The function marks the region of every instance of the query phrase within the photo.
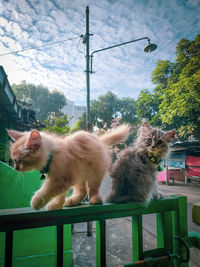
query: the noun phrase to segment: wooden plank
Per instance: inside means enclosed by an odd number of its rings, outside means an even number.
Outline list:
[[[178,211],[173,211],[172,214],[172,218],[173,234],[173,252],[179,254],[179,240],[176,238],[175,237],[179,236],[179,218],[178,213],[179,215]],[[175,267],[179,267],[180,265],[180,261],[176,259],[173,260],[174,266]]]
[[[173,227],[172,216],[172,212],[163,212],[165,213],[161,213],[157,214],[157,247],[164,250],[164,254],[167,253],[172,252],[173,250]],[[171,266],[170,264],[169,266]]]
[[[65,257],[63,258],[67,260],[66,261],[64,260],[64,266],[72,267],[73,265],[73,259],[72,242],[72,225],[70,224],[66,224],[68,225],[64,225],[64,241],[63,239]]]
[[[63,248],[63,226],[64,225],[61,224],[57,225],[57,266],[62,267],[63,265],[63,253],[64,249]]]
[[[192,219],[194,223],[200,226],[200,202],[198,203],[194,203],[192,209]]]
[[[177,197],[173,196],[173,197],[160,200],[153,201],[146,207],[142,205],[133,203],[127,204],[115,204],[93,205],[84,204],[80,206],[74,207],[64,208],[60,210],[54,211],[46,211],[43,209],[39,211],[32,210],[31,208],[14,209],[4,210],[0,210],[0,231],[5,231],[11,229],[15,230],[20,229],[27,229],[48,226],[56,225],[61,223],[66,224],[100,220],[125,217],[132,216],[138,216],[143,214],[160,213],[160,212],[178,210],[178,200],[186,198],[184,197]]]
[[[164,247],[166,252],[172,251],[173,249],[173,238],[172,217],[172,212],[164,212],[163,218],[164,226]]]
[[[188,221],[187,212],[187,197],[178,199],[178,206],[179,206],[177,214],[178,224],[178,229],[179,237],[184,238],[187,236],[188,232],[188,224],[187,219]],[[187,254],[186,256],[187,251],[185,249],[185,252],[182,252],[180,256],[187,258]],[[181,263],[181,267],[188,267],[188,263]],[[179,241],[179,250],[180,252],[180,247],[181,243]]]
[[[12,267],[12,259],[13,243],[13,231],[10,230],[6,232],[5,248],[5,267]]]
[[[156,217],[157,221],[157,247],[160,248],[164,248],[164,222],[163,213],[157,213]]]
[[[63,262],[63,224],[90,221],[90,220],[97,221],[96,234],[97,232],[97,266],[106,266],[106,227],[105,220],[108,219],[132,216],[133,220],[133,234],[132,232],[134,248],[133,246],[133,261],[140,260],[144,255],[148,255],[143,251],[142,228],[142,214],[159,213],[160,219],[158,228],[163,227],[161,238],[158,242],[159,246],[161,247],[159,251],[163,249],[165,252],[175,250],[172,245],[173,235],[176,234],[184,238],[187,234],[187,206],[186,197],[181,197],[173,196],[168,198],[150,202],[148,206],[133,203],[127,204],[116,204],[94,205],[83,204],[81,206],[65,208],[61,210],[53,211],[44,211],[46,210],[35,211],[29,208],[22,209],[0,210],[0,231],[4,231],[7,230],[7,255],[12,254],[11,248],[12,240],[8,237],[12,235],[12,230],[19,229],[24,229],[48,226],[58,225],[57,229],[58,241],[57,245],[58,259],[58,266],[62,266]],[[70,259],[69,266],[73,265],[71,239],[70,241],[69,247]],[[173,220],[177,223],[172,227],[172,210],[176,215]],[[9,257],[7,257],[7,266],[12,266],[12,259],[10,263]],[[177,244],[176,251],[179,249],[179,244]],[[184,264],[180,266],[188,266]]]
[[[191,231],[188,233],[188,237],[187,235],[186,241],[188,241],[188,243],[191,249],[191,247],[192,247],[200,249],[200,233],[194,231]]]
[[[99,220],[101,221],[96,221],[96,266],[99,267],[105,267],[106,265],[106,221],[104,220]]]
[[[133,216],[132,219],[132,256],[133,262],[135,261],[139,261],[141,259],[143,252],[143,240],[142,223],[142,217],[141,215],[139,216]]]

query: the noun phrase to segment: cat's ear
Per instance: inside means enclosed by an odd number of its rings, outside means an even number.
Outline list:
[[[172,141],[170,140],[176,137],[176,130],[174,129],[166,133],[166,136],[169,142]]]
[[[35,150],[38,150],[40,148],[41,144],[41,136],[39,132],[40,131],[34,130],[33,130],[30,135],[27,145],[27,148]]]
[[[142,122],[142,126],[141,124],[142,127],[151,128],[147,122],[145,122],[147,121],[143,119]]]
[[[24,133],[13,130],[7,130],[8,134],[12,139],[12,140],[16,141],[24,135]]]

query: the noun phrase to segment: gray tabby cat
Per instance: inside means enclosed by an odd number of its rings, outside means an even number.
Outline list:
[[[168,132],[165,132],[159,129],[150,127],[145,120],[142,125],[139,129],[136,140],[132,147],[125,149],[121,154],[119,159],[115,161],[115,162],[111,168],[112,188],[109,194],[106,199],[107,202],[122,203],[133,202],[148,203],[152,198],[155,199],[161,198],[162,196],[158,190],[157,185],[157,171],[159,166],[160,160],[164,158],[168,151],[168,146],[171,139],[175,137],[175,129]]]

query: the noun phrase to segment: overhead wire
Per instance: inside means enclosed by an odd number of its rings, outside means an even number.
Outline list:
[[[192,23],[192,24],[187,27],[179,34],[178,35],[175,39],[176,40],[180,39],[180,35],[181,35],[189,30],[190,27],[194,25],[199,21],[200,21],[200,18],[199,18]],[[168,46],[170,45],[175,41],[173,40],[169,41],[160,51],[159,49],[159,52],[154,55],[156,56],[162,52],[166,47],[170,47]]]
[[[31,47],[15,51],[7,52],[9,53],[0,54],[0,56],[4,56],[17,53],[26,51],[31,50],[36,50],[43,47],[52,45],[65,42],[73,40],[80,38],[80,36],[76,36],[76,37],[63,40],[53,42],[44,44],[42,45]]]
[[[177,40],[181,38],[180,35],[181,35],[189,30],[191,26],[195,25],[199,20],[200,22],[200,18],[198,18],[198,19],[193,22],[193,23],[188,26],[179,34],[178,33],[178,37],[175,38],[175,40],[174,39],[170,41],[161,49],[160,49],[158,53],[154,54],[154,57],[159,55],[164,49],[173,43],[174,43],[176,39]],[[120,79],[117,83],[123,82],[121,81],[128,79],[131,75],[132,77],[133,73],[129,73],[127,76],[122,79]],[[146,64],[144,63],[139,67],[138,71],[140,71],[143,67]]]
[[[65,42],[74,40],[79,38],[79,42],[77,44],[77,48],[78,52],[83,53],[79,48],[81,37],[80,35],[76,36],[76,37],[63,40],[52,42],[37,46],[26,48],[20,50],[8,52],[9,53],[0,54],[0,57],[5,56],[12,54],[13,54],[30,50],[36,50],[41,48],[44,47],[48,46]],[[199,18],[196,20],[191,24],[184,29],[175,39],[175,40],[181,37],[179,36],[181,35],[189,30],[191,26],[195,25],[199,20],[200,22],[200,18]],[[174,39],[170,41],[169,41],[163,48],[158,51],[158,53],[154,54],[154,56],[158,56],[164,49],[173,43],[174,43]],[[130,74],[119,81],[117,83],[121,82],[121,81],[129,78],[134,73],[130,73]],[[144,62],[140,67],[139,70],[141,70],[145,64]],[[15,71],[24,70],[25,70],[26,67],[18,70]],[[28,69],[30,68],[29,66]],[[14,72],[13,70],[12,72]]]
[[[64,40],[57,41],[53,42],[38,46],[27,48],[20,50],[7,53],[3,54],[0,54],[0,56],[8,55],[10,54],[14,54],[20,52],[34,50],[34,49],[36,50],[46,46],[52,45],[68,41],[72,41],[77,39],[82,37],[78,35],[78,36]],[[22,68],[9,71],[9,73],[13,72],[12,73],[23,70],[26,71],[30,70],[32,68],[31,66],[27,66],[26,68],[26,66]],[[80,43],[80,40],[79,41]]]
[[[80,36],[80,38],[78,42],[76,48],[77,46],[77,51],[80,53],[84,54],[84,52],[79,49],[80,41],[82,40],[82,36]]]

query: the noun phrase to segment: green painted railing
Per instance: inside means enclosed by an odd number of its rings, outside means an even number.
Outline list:
[[[96,266],[106,266],[106,221],[110,219],[125,217],[132,217],[132,262],[124,266],[159,266],[158,261],[162,266],[188,266],[187,262],[189,258],[189,247],[193,247],[200,248],[200,234],[193,232],[187,233],[187,206],[186,197],[172,196],[168,198],[151,202],[147,207],[137,204],[120,204],[88,205],[85,203],[80,206],[67,208],[57,211],[35,211],[30,208],[25,208],[30,206],[30,200],[33,194],[41,186],[40,176],[39,172],[33,172],[21,173],[15,170],[4,163],[0,162],[0,267],[6,266],[19,267],[38,267],[69,266],[73,266],[72,237],[71,224],[81,222],[96,221]],[[157,220],[157,248],[152,250],[146,251],[143,250],[143,225],[142,221],[145,214],[156,214]],[[200,224],[199,216],[200,210],[200,204],[196,203],[193,208],[193,219],[195,223]]]
[[[148,208],[138,204],[117,204],[89,205],[85,203],[80,206],[66,208],[56,211],[35,211],[30,208],[25,208],[0,210],[0,231],[5,233],[5,266],[15,266],[17,259],[12,260],[13,250],[13,233],[23,231],[29,229],[56,226],[57,238],[57,267],[65,266],[73,266],[72,248],[71,239],[71,224],[90,221],[96,221],[96,266],[106,266],[106,221],[110,219],[125,217],[132,217],[132,262],[124,266],[154,266],[159,263],[163,266],[188,266],[188,260],[189,254],[187,245],[184,238],[188,235],[187,222],[187,204],[186,197],[172,196],[165,199],[153,201],[149,203]],[[144,251],[143,246],[142,215],[157,213],[157,248],[152,250]],[[67,239],[67,258],[65,258],[65,253],[66,247],[64,248],[63,244]],[[24,244],[18,244],[18,246],[24,246]],[[37,266],[44,266],[40,264]]]

